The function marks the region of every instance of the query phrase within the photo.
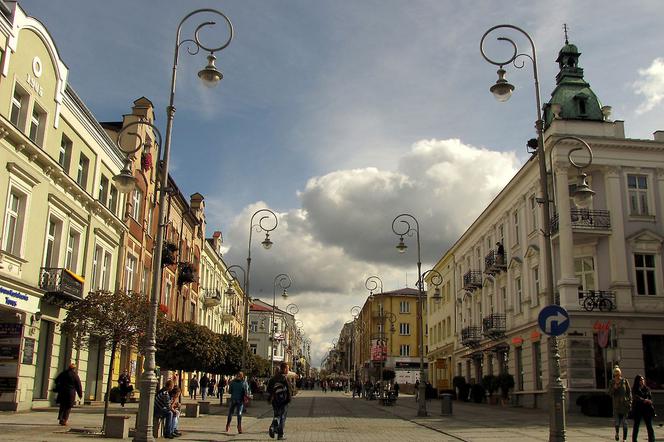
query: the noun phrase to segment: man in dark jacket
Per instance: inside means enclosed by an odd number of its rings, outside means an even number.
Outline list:
[[[287,378],[289,367],[285,361],[280,364],[280,371],[269,380],[267,388],[268,400],[272,405],[273,409],[273,420],[269,428],[269,434],[272,439],[277,434],[279,440],[285,440],[284,432],[288,406],[293,395],[292,387]]]
[[[204,373],[199,382],[202,400],[205,401],[208,392],[209,379],[207,375],[207,374]]]
[[[72,362],[68,368],[58,375],[55,381],[55,390],[57,393],[56,403],[59,403],[59,410],[58,419],[60,425],[66,425],[72,408],[75,403],[76,395],[80,398],[82,398],[82,388],[80,379],[76,371],[76,365]]]

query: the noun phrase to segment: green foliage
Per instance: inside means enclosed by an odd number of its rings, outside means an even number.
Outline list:
[[[459,389],[464,385],[466,384],[466,381],[464,376],[455,376],[452,381],[453,386],[455,389]]]
[[[223,357],[218,358],[211,371],[215,373],[229,375],[235,374],[243,368],[247,368],[251,370],[251,364],[254,359],[254,355],[250,353],[242,337],[225,333],[217,335],[219,344],[224,350]],[[247,362],[247,367],[242,367],[242,360]]]
[[[73,337],[77,345],[88,348],[90,336],[97,337],[107,342],[136,348],[142,338],[146,335],[150,306],[145,296],[137,293],[99,291],[91,293],[72,307],[68,312],[62,324],[61,329],[63,333]]]
[[[257,377],[267,377],[271,376],[270,369],[270,361],[258,355],[252,355],[250,362],[250,374]]]
[[[486,375],[482,378],[481,384],[487,392],[488,392],[490,396],[498,390],[500,386],[499,384],[498,377],[490,374]]]
[[[172,370],[201,371],[220,373],[214,370],[226,356],[225,347],[221,345],[219,336],[206,327],[189,322],[164,321],[157,335],[157,343],[156,362],[162,368]]]
[[[515,385],[514,376],[508,373],[503,373],[498,376],[498,383],[500,387],[501,393],[504,399],[507,399],[510,389],[514,388]]]

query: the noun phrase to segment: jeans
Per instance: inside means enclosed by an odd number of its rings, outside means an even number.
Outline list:
[[[278,436],[280,437],[284,435],[285,424],[287,416],[288,404],[278,405],[272,403],[273,411],[273,420],[271,426],[275,429]]]
[[[173,412],[169,410],[170,411],[160,411],[155,413],[155,418],[162,418],[164,421],[164,436],[169,436],[173,434],[175,421]]]
[[[615,413],[614,411],[614,425],[616,432],[616,436],[617,434],[618,436],[620,427],[622,426],[623,430],[623,439],[627,439],[628,426],[627,419],[627,414],[625,413]]]
[[[237,417],[238,426],[241,426],[242,416],[243,411],[244,407],[243,400],[230,400],[229,409],[227,420],[227,426],[231,424],[233,414],[236,413]]]
[[[655,437],[653,427],[652,425],[653,417],[649,415],[647,416],[642,416],[636,413],[633,418],[634,422],[632,436],[632,441],[637,442],[640,422],[643,419],[647,429],[648,437],[648,442],[655,442]]]
[[[203,388],[202,387],[201,392],[202,401],[205,401],[206,396],[207,392],[207,388]]]

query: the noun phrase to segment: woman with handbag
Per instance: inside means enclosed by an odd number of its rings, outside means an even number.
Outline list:
[[[652,423],[655,412],[650,389],[646,386],[644,377],[641,375],[636,375],[632,389],[632,396],[633,400],[632,411],[634,423],[633,427],[632,442],[637,442],[640,423],[642,419],[646,425],[648,436],[648,442],[655,442],[655,437]]]
[[[248,393],[243,372],[240,371],[229,385],[228,387],[230,396],[229,401],[229,408],[226,427],[226,432],[229,433],[233,414],[237,412],[237,425],[238,433],[242,434],[242,429],[241,424],[245,398],[246,396],[248,399]]]
[[[627,380],[623,377],[620,369],[617,365],[613,371],[613,380],[609,386],[607,393],[612,397],[613,410],[615,433],[615,440],[619,442],[619,432],[621,425],[623,429],[623,436],[622,441],[626,442],[628,429],[627,420],[628,414],[631,408],[632,400],[631,390]]]

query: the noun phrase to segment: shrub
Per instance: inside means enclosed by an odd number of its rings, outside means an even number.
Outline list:
[[[498,376],[498,383],[503,399],[507,399],[509,394],[509,390],[511,390],[515,385],[514,377],[508,373],[503,373]]]
[[[459,387],[459,396],[462,401],[467,402],[469,401],[469,397],[471,388],[471,384],[467,383],[465,383]]]
[[[490,375],[484,375],[482,379],[481,384],[491,397],[499,388],[499,382],[497,377],[493,375],[489,374]]]
[[[486,391],[484,387],[480,384],[473,384],[471,387],[471,394],[472,400],[476,403],[482,403],[484,400],[486,396]]]

